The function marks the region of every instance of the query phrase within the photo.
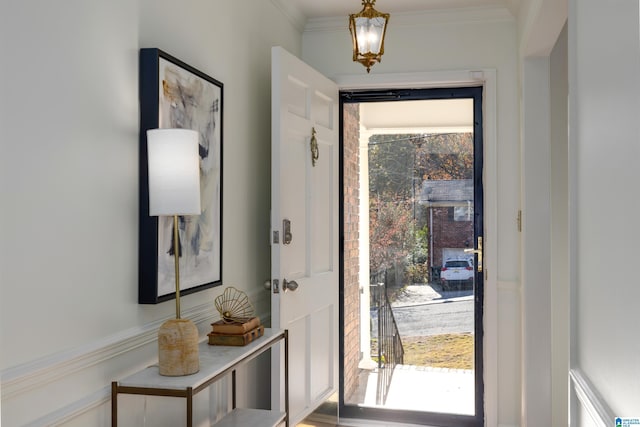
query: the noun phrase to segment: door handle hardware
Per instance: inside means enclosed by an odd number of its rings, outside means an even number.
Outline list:
[[[477,268],[478,273],[483,271],[483,237],[479,235],[478,240],[477,249],[464,249],[465,254],[466,253],[474,253],[478,255]]]
[[[298,285],[296,281],[288,281],[285,279],[283,279],[283,288],[284,292],[287,292],[287,290],[294,291],[298,288],[299,285]]]
[[[263,284],[265,290],[270,291],[271,289],[271,280],[265,280]]]
[[[278,279],[274,279],[272,282],[272,285],[273,293],[276,294],[280,293],[279,288],[279,281]]]
[[[314,127],[312,127],[312,135],[310,141],[311,157],[312,163],[312,165],[314,168],[319,157],[319,149],[317,140],[316,135],[316,131]]]
[[[286,245],[290,244],[292,242],[291,221],[287,219],[283,219],[283,244]]]

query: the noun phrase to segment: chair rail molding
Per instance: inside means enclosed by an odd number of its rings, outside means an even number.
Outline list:
[[[590,416],[596,426],[605,427],[612,425],[615,416],[605,401],[584,373],[579,368],[569,370],[572,389],[582,406]]]
[[[156,340],[158,328],[167,319],[162,319],[145,325],[129,329],[77,348],[47,356],[43,358],[7,369],[0,373],[0,380],[3,386],[2,399],[8,400],[35,387],[39,387],[104,362],[148,344]],[[204,304],[184,312],[185,316],[193,320],[197,325],[212,319],[212,310],[210,304]]]

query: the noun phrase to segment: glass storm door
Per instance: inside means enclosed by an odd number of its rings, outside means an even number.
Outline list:
[[[483,377],[483,292],[482,251],[483,226],[482,147],[482,87],[462,88],[341,92],[341,273],[341,334],[340,417],[370,419],[443,426],[482,426],[484,418]]]

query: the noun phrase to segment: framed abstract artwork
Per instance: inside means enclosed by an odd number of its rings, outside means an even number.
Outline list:
[[[202,212],[200,216],[183,216],[179,218],[179,242],[180,294],[185,295],[222,284],[222,164],[223,84],[215,79],[156,48],[142,48],[140,52],[139,94],[140,98],[140,202],[139,225],[139,304],[155,304],[175,298],[175,278],[173,244],[173,217],[149,217],[149,201],[146,130],[158,128],[179,128],[196,130],[199,134],[200,179]]]

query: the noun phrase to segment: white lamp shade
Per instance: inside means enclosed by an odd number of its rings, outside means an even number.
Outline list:
[[[147,131],[148,171],[149,195],[149,216],[197,215],[201,214],[200,193],[200,177],[198,133],[192,130],[182,129],[155,129]]]

